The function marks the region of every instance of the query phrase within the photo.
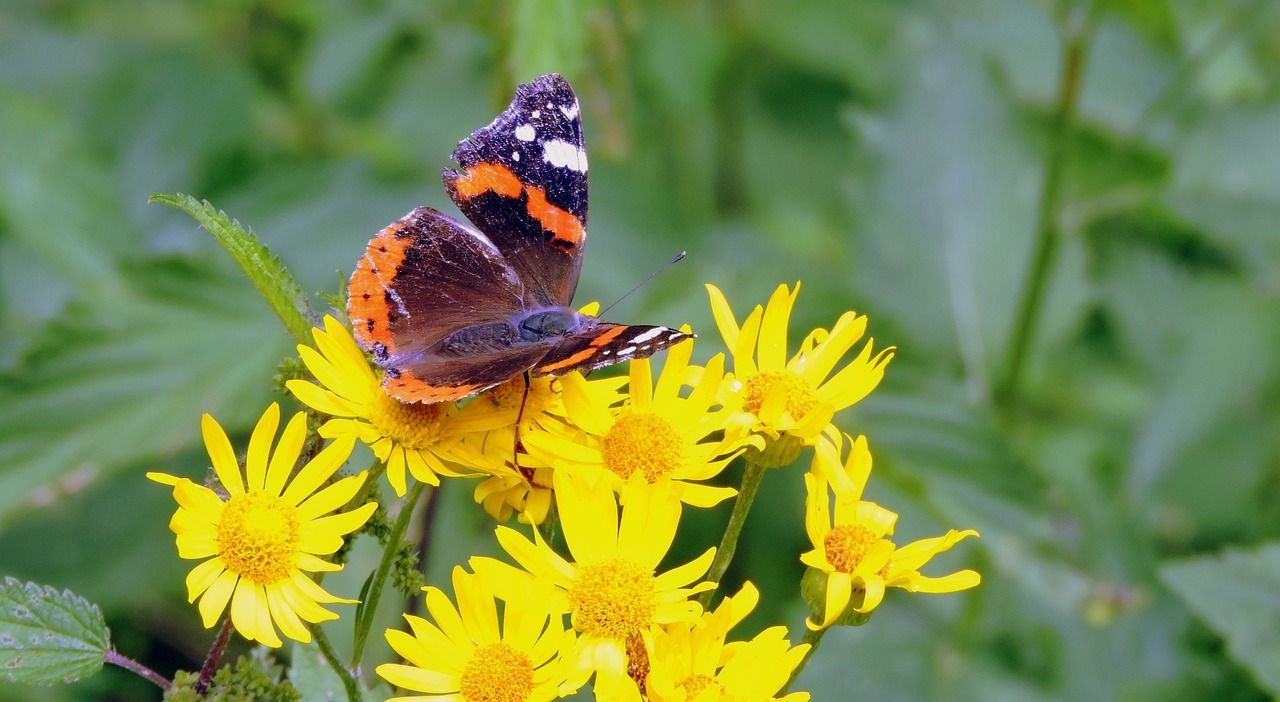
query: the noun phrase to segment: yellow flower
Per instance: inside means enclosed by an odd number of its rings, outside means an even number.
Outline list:
[[[281,645],[275,626],[290,639],[309,643],[311,634],[302,621],[316,623],[338,618],[319,604],[356,602],[330,595],[305,574],[342,569],[318,557],[336,552],[344,544],[344,537],[362,526],[377,507],[373,502],[347,512],[325,516],[347,504],[366,481],[365,471],[320,488],[348,459],[354,443],[349,440],[337,440],[316,455],[289,480],[306,438],[305,414],[299,412],[289,421],[273,453],[270,448],[280,420],[279,405],[272,403],[264,413],[252,433],[245,459],[243,478],[232,446],[223,430],[208,413],[202,417],[203,437],[217,478],[227,493],[225,497],[188,479],[155,472],[146,474],[152,481],[171,486],[179,506],[170,523],[181,559],[206,559],[188,574],[186,581],[189,602],[201,598],[198,607],[205,628],[213,627],[230,601],[231,623],[246,638],[274,648]]]
[[[811,444],[829,423],[834,413],[860,401],[876,387],[883,376],[884,368],[894,355],[892,346],[873,354],[873,340],[869,340],[854,359],[832,374],[837,364],[863,335],[868,320],[851,311],[842,314],[830,331],[816,328],[803,340],[796,354],[789,359],[786,354],[789,318],[800,286],[798,282],[793,291],[783,284],[776,289],[765,307],[756,306],[740,327],[722,291],[707,283],[713,315],[724,341],[734,359],[734,373],[738,382],[735,398],[743,415],[739,419],[745,428],[775,439],[785,433]]]
[[[455,451],[457,458],[468,464],[480,466],[489,476],[478,483],[473,494],[474,499],[494,519],[501,522],[508,520],[513,512],[518,514],[521,523],[541,524],[546,518],[551,506],[553,493],[550,468],[526,466],[522,455],[520,467],[513,467],[512,462],[515,452],[513,431],[509,429],[470,435],[464,438]]]
[[[509,605],[530,601],[547,603],[553,610],[570,613],[573,627],[580,635],[568,658],[571,684],[583,683],[595,672],[598,700],[639,699],[639,692],[628,673],[628,650],[650,649],[654,627],[698,618],[702,608],[688,598],[713,586],[708,583],[687,587],[706,572],[714,556],[714,547],[694,561],[655,576],[655,571],[674,539],[681,510],[680,502],[670,494],[671,484],[633,481],[624,488],[621,519],[615,494],[607,482],[555,471],[553,477],[564,536],[573,560],[567,560],[554,552],[535,532],[536,543],[510,528],[497,527],[498,541],[521,568],[482,556],[471,559],[473,569]]]
[[[785,626],[770,627],[749,641],[726,643],[727,633],[754,608],[759,598],[758,591],[747,582],[737,596],[725,598],[714,612],[705,614],[695,623],[672,624],[654,633],[654,655],[648,660],[647,699],[651,702],[807,702],[811,696],[806,692],[797,692],[776,697],[810,647],[807,643],[791,648]]]
[[[945,536],[921,540],[900,548],[887,538],[892,535],[898,515],[878,505],[860,499],[871,465],[871,456],[864,437],[852,440],[847,461],[840,463],[844,440],[837,436],[835,445],[824,440],[816,444],[812,470],[806,474],[806,530],[814,548],[801,556],[802,562],[818,573],[825,574],[825,599],[821,623],[809,619],[807,623],[811,629],[826,628],[837,621],[849,608],[855,592],[862,592],[861,600],[852,606],[853,611],[862,614],[872,612],[882,601],[886,587],[898,587],[912,592],[945,593],[972,588],[980,583],[980,575],[970,569],[935,578],[921,575],[918,570],[936,555],[947,550],[965,538],[979,535],[975,530],[950,530]],[[829,481],[823,476],[837,476],[834,515],[830,513]]]
[[[580,377],[564,377],[564,398],[567,414],[579,431],[531,431],[522,437],[532,465],[604,476],[616,490],[634,478],[650,483],[669,481],[676,483],[676,495],[687,504],[708,508],[735,494],[733,488],[709,486],[699,483],[717,476],[740,451],[746,438],[725,439],[723,431],[731,413],[715,407],[723,378],[723,355],[717,355],[703,368],[691,374],[689,363],[694,343],[690,340],[670,347],[662,372],[654,385],[649,359],[632,360],[628,388],[630,403],[614,408],[612,394],[599,391]],[[698,376],[686,398],[680,391],[689,375]]]
[[[398,495],[404,495],[407,488],[405,469],[419,481],[438,486],[440,474],[455,477],[461,474],[450,465],[452,458],[450,451],[465,432],[485,430],[502,424],[504,415],[480,403],[471,402],[462,410],[452,403],[403,403],[388,395],[381,387],[380,375],[374,371],[348,331],[333,317],[325,316],[323,329],[312,329],[317,348],[301,345],[297,347],[304,364],[320,384],[297,379],[286,382],[287,388],[303,403],[315,410],[332,416],[319,430],[321,437],[338,439],[358,439],[369,446],[377,458],[385,464],[389,483]]]
[[[563,379],[550,377],[532,378],[526,394],[524,377],[518,377],[475,398],[472,403],[488,403],[491,410],[506,413],[505,425],[465,436],[453,452],[455,459],[490,475],[475,487],[474,498],[497,521],[506,521],[514,511],[522,523],[540,524],[545,520],[552,502],[551,471],[549,465],[538,466],[525,454],[524,438],[534,431],[553,432],[562,435],[571,431],[562,396]],[[595,402],[610,405],[620,402],[624,396],[618,391],[628,380],[624,377],[612,377],[586,383]],[[575,382],[585,382],[579,373],[567,375]],[[518,453],[516,447],[517,431],[521,439]],[[514,425],[520,416],[519,428]]]
[[[495,599],[478,577],[455,566],[452,577],[457,607],[438,588],[426,587],[426,606],[435,624],[420,617],[404,615],[413,634],[389,628],[385,634],[388,643],[410,665],[384,664],[377,667],[377,674],[395,686],[428,695],[391,698],[388,702],[403,700],[452,700],[456,702],[545,702],[560,696],[565,675],[557,654],[572,641],[572,633],[564,629],[562,615],[537,602],[506,603],[500,624]]]

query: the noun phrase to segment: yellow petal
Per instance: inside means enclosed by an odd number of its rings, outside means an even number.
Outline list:
[[[258,491],[263,489],[270,447],[278,427],[280,415],[280,409],[278,404],[273,402],[266,409],[255,426],[250,439],[245,461],[246,486],[248,491]]]
[[[354,447],[354,440],[349,437],[335,440],[323,449],[301,469],[289,484],[281,498],[291,505],[298,505],[310,495],[335,473],[348,459]]]
[[[234,451],[227,436],[221,427],[212,416],[206,413],[202,415],[201,425],[203,438],[215,472],[219,480],[230,495],[235,496],[243,494],[245,490]]]
[[[311,642],[311,635],[309,630],[289,605],[282,592],[282,585],[278,583],[265,587],[265,594],[272,618],[286,637],[305,644]]]
[[[239,577],[231,571],[224,571],[205,592],[198,603],[198,608],[204,628],[211,628],[217,623],[234,591]]]
[[[736,347],[738,339],[739,329],[731,308],[721,290],[713,284],[707,283],[705,286],[709,295],[713,317],[726,347],[732,349]]]
[[[336,417],[351,417],[359,415],[350,404],[344,401],[334,393],[306,380],[293,379],[286,382],[286,388],[303,404],[321,413]]]
[[[793,305],[801,285],[797,282],[794,292],[789,291],[787,285],[782,284],[777,287],[766,305],[760,330],[757,356],[760,372],[784,371],[786,364],[786,345],[789,319]]]
[[[629,378],[628,389],[634,410],[638,412],[648,412],[653,400],[652,374],[649,359],[633,359],[629,365]]]
[[[596,481],[594,486],[587,481],[562,471],[556,471],[553,476],[565,539],[573,556],[579,561],[597,561],[613,557],[617,552],[618,518],[616,502],[612,488],[603,480]]]
[[[274,451],[267,469],[264,492],[274,496],[280,495],[300,455],[306,436],[306,424],[305,413],[299,412],[294,415],[286,426]]]
[[[358,493],[367,476],[366,471],[344,478],[332,484],[308,498],[298,506],[298,518],[304,521],[314,519],[345,505]]]
[[[448,674],[415,667],[396,664],[384,664],[377,667],[376,671],[381,677],[397,687],[428,693],[445,693],[458,690],[459,685],[457,677]],[[433,698],[432,702],[439,702],[440,698]]]
[[[188,595],[188,602],[194,602],[198,597],[212,586],[225,570],[225,565],[221,558],[214,557],[198,565],[189,572],[185,579],[185,583]]]

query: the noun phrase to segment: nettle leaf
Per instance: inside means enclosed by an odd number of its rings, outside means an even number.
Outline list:
[[[1166,564],[1159,569],[1160,579],[1181,598],[1189,608],[1225,639],[1229,653],[1250,670],[1261,684],[1274,693],[1280,693],[1280,543],[1270,543],[1253,550],[1231,550],[1218,555],[1194,558]]]
[[[110,634],[99,607],[67,590],[60,592],[53,588],[6,577],[0,585],[0,678],[13,682],[47,685],[75,681],[100,671],[110,647]]]
[[[0,375],[0,525],[23,510],[41,506],[131,466],[170,467],[157,459],[198,445],[199,413],[210,412],[232,432],[249,425],[269,395],[271,371],[289,350],[281,326],[256,303],[256,296],[236,273],[181,258],[164,258],[124,265],[128,287],[109,295],[85,295],[36,335],[14,373]]]
[[[292,336],[301,343],[310,343],[311,316],[304,292],[282,262],[248,230],[209,203],[184,194],[156,194],[149,201],[167,205],[183,211],[195,219],[216,239],[238,264],[255,287],[276,313]]]

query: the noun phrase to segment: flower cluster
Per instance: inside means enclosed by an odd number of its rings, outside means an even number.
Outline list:
[[[522,528],[497,525],[494,537],[507,558],[474,557],[452,571],[453,595],[425,587],[427,618],[406,614],[407,631],[387,630],[386,639],[403,661],[376,668],[383,680],[421,697],[469,702],[547,700],[571,694],[590,683],[599,700],[800,702],[809,694],[786,690],[812,651],[810,642],[793,646],[784,627],[771,627],[745,640],[727,640],[760,597],[751,583],[709,608],[765,470],[791,465],[808,449],[806,528],[814,549],[799,556],[809,571],[812,632],[868,614],[882,602],[887,586],[925,593],[973,588],[980,578],[971,570],[931,579],[918,571],[930,558],[976,532],[958,531],[898,548],[891,539],[897,514],[862,498],[872,464],[866,437],[850,438],[832,423],[835,414],[861,400],[878,385],[894,352],[861,341],[868,320],[848,311],[829,329],[814,329],[788,357],[789,318],[800,288],[782,285],[739,323],[723,293],[709,284],[711,310],[728,352],[695,364],[692,338],[670,348],[657,376],[649,359],[632,360],[624,376],[589,379],[575,372],[557,378],[523,376],[459,403],[405,404],[384,393],[379,374],[338,319],[328,316],[298,352],[312,379],[290,379],[285,386],[320,422],[311,439],[302,412],[292,419],[272,452],[280,409],[272,404],[253,431],[242,464],[218,424],[206,416],[203,429],[216,480],[208,487],[162,473],[149,476],[171,487],[180,506],[171,523],[182,558],[205,559],[186,579],[206,626],[214,626],[230,601],[230,622],[245,638],[278,647],[277,629],[290,639],[310,641],[308,625],[337,617],[320,604],[352,601],[331,596],[309,575],[341,568],[329,560],[373,513],[378,490],[361,492],[367,473],[332,479],[359,442],[368,446],[394,494],[417,496],[409,481],[438,486],[443,478],[475,480],[474,499],[500,523],[517,514]],[[713,508],[737,495],[726,540],[688,563],[664,566],[685,509]],[[746,463],[741,491],[715,482],[735,458]]]

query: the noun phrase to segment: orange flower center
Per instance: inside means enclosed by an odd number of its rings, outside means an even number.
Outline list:
[[[880,539],[868,528],[862,525],[837,525],[824,538],[824,548],[827,559],[838,571],[845,573],[853,573],[871,546]]]
[[[625,479],[639,472],[650,484],[679,468],[682,463],[684,451],[684,440],[669,421],[654,414],[646,413],[632,413],[620,417],[604,437],[602,452],[605,465],[613,472]]]
[[[368,419],[382,435],[391,438],[406,449],[415,450],[431,448],[441,438],[444,419],[449,403],[403,403],[387,394],[378,386],[371,394],[372,398],[368,407]]]
[[[509,645],[501,642],[479,646],[464,668],[460,677],[460,693],[467,702],[523,702],[528,699],[534,688],[534,666],[527,656]]]
[[[623,641],[652,625],[657,603],[656,599],[653,574],[634,562],[619,557],[598,563],[578,566],[576,575],[567,591],[574,628],[587,635]]]
[[[758,415],[766,400],[774,393],[782,393],[784,397],[784,409],[794,419],[800,419],[807,415],[820,401],[811,385],[795,372],[785,370],[758,373],[750,378],[745,385],[744,407],[752,413]]]
[[[230,571],[258,585],[270,585],[288,578],[297,561],[300,532],[300,521],[296,508],[279,497],[255,491],[233,497],[227,502],[216,528],[216,540],[219,556]]]

